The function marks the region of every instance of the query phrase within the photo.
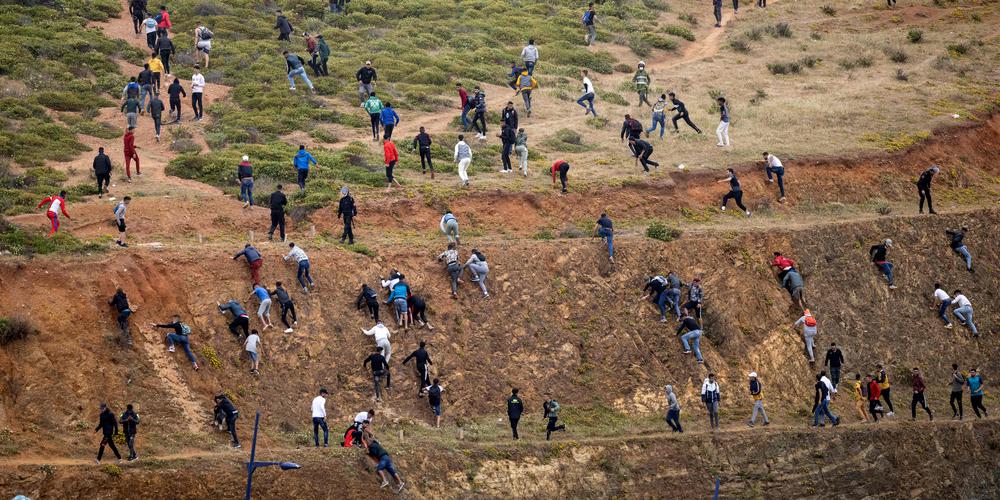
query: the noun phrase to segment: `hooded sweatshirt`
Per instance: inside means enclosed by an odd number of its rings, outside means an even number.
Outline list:
[[[317,163],[314,157],[304,149],[300,149],[294,158],[293,162],[296,169],[301,170],[308,170],[310,162],[314,165],[318,164]]]

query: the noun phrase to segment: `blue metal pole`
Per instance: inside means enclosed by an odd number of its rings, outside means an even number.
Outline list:
[[[715,482],[714,492],[714,496],[713,498],[714,500],[718,500],[719,497],[720,479],[719,477],[716,477]]]
[[[255,450],[259,424],[260,416],[260,412],[257,410],[255,419],[254,430],[250,458],[247,467],[247,482],[245,500],[251,500],[252,476],[256,467],[255,456]]]

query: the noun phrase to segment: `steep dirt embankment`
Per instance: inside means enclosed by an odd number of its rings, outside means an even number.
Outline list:
[[[393,335],[396,392],[379,409],[391,419],[424,420],[427,404],[414,398],[416,378],[398,364],[420,338],[430,341],[435,373],[445,381],[448,420],[497,416],[509,386],[520,386],[535,405],[549,389],[566,405],[582,408],[607,406],[641,415],[662,410],[661,386],[672,382],[686,405],[696,407],[700,382],[710,368],[718,374],[726,390],[725,417],[738,422],[748,405],[744,385],[747,371],[762,373],[772,413],[792,415],[810,408],[813,370],[806,362],[798,335],[789,328],[797,314],[763,262],[776,248],[798,260],[806,278],[808,298],[820,320],[820,346],[835,341],[844,346],[848,371],[870,370],[876,362],[885,363],[897,385],[897,411],[906,407],[909,367],[922,366],[937,408],[946,400],[944,382],[952,361],[997,373],[996,320],[998,251],[987,239],[997,232],[994,210],[963,215],[912,218],[888,217],[873,222],[839,224],[798,231],[686,236],[670,244],[639,238],[619,238],[616,270],[609,267],[601,243],[593,239],[504,242],[481,247],[490,260],[492,299],[482,300],[468,282],[461,284],[461,300],[450,300],[443,267],[432,259],[441,247],[385,246],[374,259],[335,248],[311,250],[318,291],[306,298],[292,286],[302,325],[293,335],[267,329],[261,378],[253,378],[214,303],[248,296],[246,264],[229,260],[233,249],[209,245],[146,250],[99,259],[5,261],[0,269],[0,288],[14,292],[0,296],[0,309],[32,319],[42,333],[0,349],[0,372],[12,381],[3,398],[4,421],[31,454],[79,454],[92,447],[90,427],[98,401],[136,402],[145,414],[144,437],[148,447],[163,454],[185,447],[204,447],[205,428],[197,417],[207,418],[213,393],[228,391],[248,417],[256,407],[268,414],[268,437],[290,439],[275,428],[300,432],[308,421],[308,402],[319,385],[331,388],[331,422],[370,405],[370,382],[361,366],[373,343],[359,331],[372,323],[353,308],[356,288],[397,266],[429,303],[434,331],[397,332]],[[674,268],[686,279],[703,276],[707,297],[703,350],[707,367],[682,354],[671,323],[659,324],[653,307],[638,300],[645,275]],[[925,303],[935,280],[965,290],[973,302],[982,337],[975,341],[964,328],[945,330]],[[194,373],[180,352],[168,355],[161,342],[163,331],[149,329],[148,322],[167,320],[175,311],[193,326],[192,344],[204,369]],[[141,309],[134,317],[136,348],[127,351],[116,346],[113,317],[105,302],[119,283]],[[867,247],[888,236],[896,242],[892,255],[900,288],[890,292],[867,259]],[[969,275],[948,248],[943,229],[964,224],[971,229],[968,241],[979,271]],[[279,261],[284,245],[265,245],[264,280],[293,282],[293,267]],[[207,347],[216,351],[221,365],[212,367]],[[849,411],[844,399],[834,408]]]

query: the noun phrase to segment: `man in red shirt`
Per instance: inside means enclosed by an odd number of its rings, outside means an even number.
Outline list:
[[[880,404],[881,389],[880,388],[877,381],[868,374],[865,378],[868,389],[869,412],[876,423],[878,420],[878,415],[884,413]]]
[[[45,198],[38,204],[36,208],[40,208],[47,203],[50,204],[45,215],[50,219],[51,229],[47,236],[51,236],[58,231],[60,225],[58,218],[60,212],[68,218],[71,218],[65,209],[66,202],[65,201],[66,191],[61,191],[58,196],[50,196]]]
[[[461,83],[456,83],[456,89],[458,92],[460,99],[460,106],[462,110],[461,115],[461,120],[463,128],[463,131],[468,131],[468,121],[467,114],[470,109],[468,95],[466,91]]]
[[[562,188],[562,193],[567,193],[567,174],[570,167],[569,163],[561,159],[556,161],[552,164],[551,171],[553,184],[555,183],[557,171],[558,172]]]
[[[778,268],[779,271],[778,278],[783,279],[785,274],[791,269],[795,268],[795,261],[784,256],[779,252],[774,252],[774,257],[770,263],[770,266]]]
[[[131,182],[131,161],[134,160],[136,168],[136,173],[141,176],[140,167],[140,161],[137,152],[137,147],[135,146],[134,127],[129,127],[126,132],[123,139],[124,143],[125,168],[128,182]]]
[[[911,404],[911,420],[916,421],[916,408],[918,404],[926,411],[931,421],[933,421],[933,416],[924,399],[924,393],[926,386],[918,368],[914,367],[912,370],[912,384],[913,394]]]
[[[384,159],[386,166],[387,192],[391,191],[393,183],[401,187],[401,184],[393,177],[393,170],[399,159],[397,148],[390,138],[383,139]]]

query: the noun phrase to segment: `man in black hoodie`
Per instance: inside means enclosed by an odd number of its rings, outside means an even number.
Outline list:
[[[381,394],[381,381],[382,377],[386,377],[386,389],[390,389],[391,377],[386,359],[383,353],[383,348],[380,346],[375,348],[375,351],[363,362],[363,366],[367,368],[369,364],[371,365],[376,403],[382,401]]]
[[[836,343],[831,343],[831,346],[826,355],[824,366],[829,366],[830,370],[831,380],[835,393],[840,380],[841,368],[845,358]]]
[[[508,173],[513,172],[510,157],[514,144],[516,141],[516,135],[514,130],[505,121],[502,125],[501,133],[497,135],[501,139],[502,145],[502,161],[503,173]]]
[[[170,123],[179,123],[181,120],[181,96],[186,97],[186,92],[183,88],[178,78],[175,78],[173,82],[169,86],[167,90],[169,97],[169,103],[170,107],[169,112],[173,114],[176,109],[176,118]]]
[[[418,390],[418,397],[422,396],[426,388],[430,386],[429,370],[428,366],[433,364],[430,358],[429,354],[426,350],[426,341],[419,341],[419,348],[408,355],[403,362],[405,366],[409,360],[413,359],[415,360],[417,372],[420,379]]]
[[[114,415],[105,403],[100,403],[100,411],[99,422],[94,431],[104,431],[96,461],[99,465],[103,457],[105,446],[109,446],[112,451],[120,463],[122,459],[121,455],[114,442],[114,437],[118,432],[118,422]]]
[[[120,416],[120,420],[122,427],[122,431],[125,437],[126,443],[129,449],[130,453],[127,461],[133,461],[139,458],[135,450],[135,440],[137,432],[137,426],[139,423],[139,415],[135,412],[132,404],[128,404],[124,413]]]
[[[159,143],[162,123],[162,112],[165,108],[165,107],[158,95],[157,91],[152,92],[150,100],[148,104],[148,111],[154,123],[155,137],[155,141]]]
[[[148,111],[148,106],[146,100],[147,94],[151,100],[152,99],[153,93],[153,73],[149,68],[149,64],[144,64],[144,68],[138,75],[136,80],[140,87],[140,93],[139,97],[140,107],[140,114],[142,114],[146,111]]]
[[[116,320],[122,333],[122,337],[126,345],[132,346],[132,341],[130,337],[129,324],[129,318],[133,311],[130,305],[126,295],[122,288],[118,287],[114,296],[109,301],[109,305],[113,306],[118,314]]]
[[[285,242],[285,207],[287,204],[287,199],[282,191],[283,186],[279,184],[274,192],[270,196],[269,200],[271,224],[268,234],[268,241],[272,240],[275,228],[280,228],[280,233],[281,241]]]
[[[139,28],[146,14],[147,2],[146,0],[130,0],[129,3],[128,9],[132,19],[135,34],[139,35]]]
[[[275,27],[279,32],[278,41],[289,41],[289,35],[293,32],[293,28],[285,15],[280,10],[276,12],[277,17]]]
[[[275,283],[275,289],[271,292],[271,295],[275,296],[280,306],[281,318],[286,327],[285,333],[292,333],[293,331],[292,324],[297,325],[297,316],[295,310],[294,303],[290,297],[286,289],[283,288],[283,283],[279,281]],[[290,311],[292,318],[292,323],[290,324],[287,319],[287,315]]]
[[[357,215],[357,211],[355,203],[349,192],[349,190],[346,186],[341,189],[342,197],[339,202],[338,211],[338,219],[343,218],[344,226],[343,234],[340,239],[340,243],[344,243],[346,238],[352,246],[354,244],[353,223],[353,218]]]
[[[239,416],[238,411],[228,397],[220,394],[214,397],[217,409],[221,411],[224,414],[228,432],[232,435],[232,447],[237,448],[241,448],[237,435],[236,422]]]
[[[171,74],[169,61],[171,55],[175,53],[175,49],[171,39],[165,30],[160,33],[159,39],[154,43],[154,52],[159,53],[162,62],[164,67],[164,72],[166,76]]]
[[[431,179],[434,179],[434,172],[431,154],[431,147],[432,141],[431,136],[427,134],[424,127],[420,127],[418,135],[414,138],[413,143],[414,149],[417,149],[421,160],[422,173],[426,173],[426,171],[429,167],[431,174]]]
[[[693,129],[699,134],[703,133],[690,119],[689,114],[684,103],[675,97],[677,96],[672,92],[667,95],[673,106],[670,110],[678,112],[672,118],[675,133],[679,133],[678,121],[682,119]]]
[[[518,396],[519,388],[513,388],[510,396],[507,401],[507,412],[514,440],[519,439],[517,428],[518,422],[524,409],[523,400]]]
[[[105,153],[103,147],[99,147],[99,152],[93,160],[93,168],[97,181],[97,185],[99,193],[97,197],[102,198],[104,192],[108,192],[108,187],[110,184],[110,174],[112,169],[112,165],[110,159]]]

